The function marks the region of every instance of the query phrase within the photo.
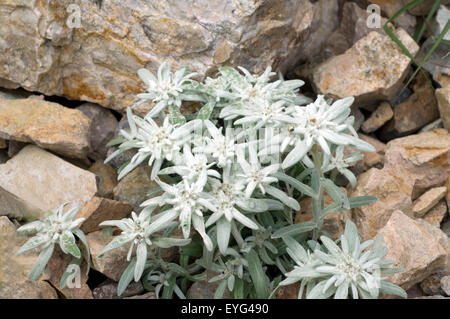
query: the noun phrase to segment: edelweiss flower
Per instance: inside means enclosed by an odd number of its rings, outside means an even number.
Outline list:
[[[277,172],[280,168],[280,164],[274,164],[264,167],[262,167],[259,161],[256,148],[256,142],[248,142],[248,148],[250,163],[245,159],[243,147],[237,147],[237,161],[242,169],[242,173],[237,173],[236,176],[241,178],[245,186],[245,197],[250,198],[257,187],[260,190],[262,194],[266,194],[266,192],[288,206],[296,210],[300,209],[298,202],[294,199],[290,197],[284,192],[275,187],[270,185],[271,183],[278,182],[277,178],[269,175]]]
[[[192,223],[194,227],[202,237],[208,250],[211,250],[213,246],[211,241],[205,230],[205,226],[203,216],[203,211],[210,209],[215,209],[211,196],[203,190],[207,180],[207,172],[204,168],[197,180],[193,182],[186,179],[175,185],[169,185],[159,180],[156,181],[164,191],[163,195],[152,198],[142,203],[141,207],[150,207],[161,206],[168,204],[172,206],[169,210],[163,212],[164,215],[170,215],[174,218],[178,217],[185,238],[189,238]]]
[[[52,254],[56,244],[59,244],[62,251],[66,254],[70,254],[79,260],[81,257],[81,252],[76,243],[74,234],[80,239],[87,249],[87,243],[85,235],[81,230],[77,228],[86,218],[80,218],[73,221],[73,219],[77,214],[82,206],[79,202],[63,214],[64,207],[69,203],[65,203],[56,210],[51,213],[42,221],[40,220],[29,223],[17,229],[18,233],[28,235],[37,234],[31,238],[18,250],[17,255],[21,254],[32,249],[42,246],[42,250],[35,264],[30,272],[29,279],[36,280],[40,276]]]
[[[322,166],[322,170],[324,173],[332,170],[337,169],[339,173],[340,173],[346,177],[354,189],[356,185],[356,178],[354,174],[347,168],[353,163],[363,159],[363,155],[358,152],[354,152],[348,156],[349,157],[344,158],[344,146],[341,145],[337,147],[335,152],[335,156],[324,156],[324,162]]]
[[[354,119],[350,115],[350,107],[355,98],[351,97],[339,100],[330,105],[325,101],[322,95],[319,95],[316,101],[304,107],[294,106],[295,111],[292,115],[296,121],[295,127],[293,132],[298,135],[298,139],[295,144],[295,146],[286,157],[282,165],[283,168],[290,167],[299,161],[309,152],[313,145],[318,144],[326,155],[331,155],[330,144],[341,145],[350,145],[357,149],[370,152],[374,151],[373,146],[359,139],[357,134],[352,125]],[[353,135],[346,133],[350,131]]]
[[[208,163],[207,155],[201,154],[192,154],[189,144],[185,144],[183,147],[183,156],[178,156],[174,159],[175,165],[173,166],[162,169],[159,173],[160,175],[169,174],[178,174],[184,179],[191,181],[199,177],[202,173],[206,169],[208,176],[212,176],[220,179],[220,174],[216,170],[210,169],[216,162]]]
[[[222,134],[222,130],[217,128],[211,121],[206,120],[204,123],[211,137],[205,136],[202,141],[207,145],[196,146],[193,150],[194,153],[201,153],[206,154],[212,157],[216,162],[219,167],[225,167],[230,165],[234,162],[235,150],[235,140],[232,135],[232,130],[226,130],[225,135]]]
[[[287,278],[283,283],[284,285],[307,279],[315,285],[309,291],[307,298],[311,299],[320,298],[327,298],[334,295],[334,299],[347,299],[350,290],[354,299],[361,298],[376,298],[382,293],[394,294],[406,297],[406,293],[401,288],[386,281],[380,275],[384,273],[395,273],[401,269],[387,267],[395,262],[384,259],[388,252],[386,247],[382,246],[382,236],[377,237],[375,244],[372,239],[361,243],[355,224],[348,220],[344,232],[340,239],[341,248],[327,236],[321,236],[321,241],[326,251],[317,243],[313,253],[309,255],[309,259],[315,261],[308,266],[305,262],[307,252],[297,243],[287,242],[290,255],[295,257],[297,265],[294,270],[286,274]],[[372,250],[367,249],[373,245]]]
[[[191,137],[191,133],[198,121],[191,121],[180,126],[171,124],[168,117],[165,118],[162,126],[158,126],[154,120],[148,117],[142,120],[139,116],[132,115],[129,108],[127,111],[131,132],[129,133],[123,130],[119,133],[127,140],[120,145],[118,150],[112,154],[106,159],[106,163],[123,151],[134,148],[138,148],[138,152],[134,155],[129,164],[120,171],[118,178],[119,180],[124,176],[135,168],[149,157],[148,165],[152,167],[151,179],[155,179],[164,160],[171,161],[179,152],[181,148]]]
[[[158,70],[157,79],[152,73],[146,69],[142,69],[138,70],[138,74],[141,79],[147,86],[146,93],[138,94],[137,97],[143,101],[150,100],[157,103],[149,113],[147,116],[152,117],[160,113],[166,106],[173,105],[180,107],[182,102],[182,94],[185,89],[185,83],[193,81],[189,79],[197,74],[195,73],[189,73],[189,69],[185,67],[180,69],[173,74],[170,69],[170,63],[166,62],[162,63]]]

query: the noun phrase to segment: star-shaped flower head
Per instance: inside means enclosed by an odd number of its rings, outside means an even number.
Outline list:
[[[165,118],[162,126],[159,126],[152,118],[148,117],[144,119],[132,114],[129,108],[127,113],[131,131],[120,130],[120,134],[125,141],[119,147],[119,149],[109,156],[105,161],[106,163],[116,156],[125,151],[130,149],[137,148],[138,152],[133,156],[129,164],[122,168],[118,177],[119,180],[139,165],[145,160],[149,158],[148,165],[152,167],[151,180],[155,179],[164,161],[172,161],[179,153],[183,145],[191,140],[191,132],[199,122],[194,120],[182,125],[178,124],[171,124],[168,117]]]
[[[349,145],[362,151],[373,152],[374,150],[373,146],[359,139],[357,134],[352,125],[354,120],[353,116],[349,116],[351,111],[350,107],[354,100],[353,97],[337,100],[331,105],[327,103],[322,95],[319,95],[315,102],[307,105],[306,107],[294,106],[295,111],[292,114],[296,121],[295,127],[293,131],[298,137],[294,147],[286,157],[282,165],[283,168],[287,168],[295,164],[303,158],[311,149],[315,145],[319,145],[325,154],[331,155],[330,145]]]
[[[205,185],[207,180],[207,171],[205,167],[196,181],[185,179],[175,185],[170,185],[165,183],[160,180],[155,180],[164,191],[163,195],[151,198],[140,205],[143,207],[150,207],[163,206],[167,204],[172,207],[168,210],[164,211],[163,215],[172,216],[172,220],[178,217],[184,238],[190,238],[191,223],[200,235],[201,235],[208,250],[212,250],[212,243],[205,230],[205,225],[202,212],[216,208],[212,202],[213,198],[207,193],[203,191]]]
[[[18,250],[17,254],[21,254],[29,250],[42,246],[42,251],[37,260],[30,273],[29,278],[33,280],[37,280],[44,269],[54,250],[54,247],[57,243],[65,254],[69,254],[78,259],[82,257],[81,252],[76,243],[75,235],[82,241],[86,248],[88,253],[86,238],[84,234],[78,227],[86,218],[80,218],[73,220],[79,211],[81,207],[80,203],[75,204],[64,214],[64,207],[69,203],[65,203],[57,209],[49,214],[44,220],[40,220],[29,223],[22,226],[17,230],[19,234],[24,234],[28,235],[37,234],[31,238]]]
[[[141,101],[140,103],[150,100],[157,103],[147,115],[149,117],[153,117],[158,114],[167,106],[173,105],[180,108],[183,100],[183,92],[188,88],[187,84],[194,82],[190,79],[198,73],[190,73],[188,67],[182,67],[174,73],[171,72],[170,63],[166,61],[160,65],[156,78],[148,69],[142,69],[138,70],[138,74],[141,79],[147,86],[146,93],[138,94],[137,96]]]

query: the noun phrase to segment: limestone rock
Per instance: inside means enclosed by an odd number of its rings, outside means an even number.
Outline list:
[[[86,158],[89,148],[90,120],[78,110],[69,109],[58,104],[42,100],[34,99],[0,100],[0,137],[7,139],[12,139],[22,142],[33,143],[41,147],[69,157],[82,158]]]
[[[363,124],[361,128],[363,132],[367,133],[371,133],[377,130],[393,117],[393,112],[391,106],[386,102],[382,103],[378,106],[378,107],[371,115]]]
[[[135,102],[135,94],[144,90],[136,72],[139,68],[146,67],[154,72],[164,60],[170,60],[175,67],[188,65],[201,75],[214,73],[218,65],[240,65],[254,72],[261,72],[268,66],[285,71],[298,61],[300,49],[305,45],[307,36],[322,27],[319,19],[330,1],[322,1],[314,4],[307,0],[296,0],[280,1],[276,0],[248,1],[221,0],[155,1],[139,0],[133,1],[105,1],[99,6],[96,1],[83,0],[76,2],[75,11],[68,12],[67,8],[74,1],[63,0],[44,5],[34,1],[7,2],[0,5],[0,39],[0,85],[9,88],[23,87],[31,91],[37,91],[50,95],[64,95],[70,99],[89,101],[121,111]],[[335,18],[337,22],[337,0],[335,5]],[[323,21],[328,22],[329,18],[325,15]]]
[[[413,210],[415,217],[422,217],[432,208],[443,198],[444,198],[447,193],[447,189],[444,185],[443,187],[439,187],[433,188],[423,194],[415,201],[413,206]]]
[[[14,225],[6,216],[0,216],[0,299],[57,299],[57,292],[52,288],[50,284],[41,280],[34,281],[26,279],[38,255],[35,252],[31,251],[18,256],[15,255],[19,248],[25,243],[27,239],[18,236]]]
[[[319,66],[315,72],[313,78],[313,83],[317,92],[324,94],[329,94],[337,98],[342,98],[350,96],[354,96],[357,104],[367,104],[380,99],[389,100],[397,91],[401,85],[410,64],[410,60],[392,40],[386,35],[374,31],[358,41],[349,49],[341,55],[336,56],[328,60]],[[402,29],[397,29],[396,34],[413,55],[417,54],[418,46],[410,36]]]
[[[130,204],[136,212],[140,212],[143,208],[139,205],[149,198],[148,192],[159,186],[156,182],[150,180],[150,167],[138,167],[124,177],[122,179],[114,189],[114,199],[122,202]]]
[[[445,128],[449,131],[450,131],[450,85],[449,87],[437,89],[435,92],[436,98],[438,103],[439,111],[441,117]]]
[[[114,282],[108,279],[106,282],[97,287],[93,290],[93,294],[95,299],[120,299],[132,296],[138,295],[144,291],[144,287],[140,281],[136,282],[132,281],[124,291],[121,296],[117,296],[118,287],[118,283]]]
[[[76,108],[91,119],[90,136],[90,151],[88,155],[90,159],[97,160],[104,159],[106,158],[107,150],[106,144],[113,138],[118,124],[118,122],[114,115],[108,110],[98,105],[90,103],[85,103]]]
[[[86,233],[95,232],[93,231],[101,230],[100,223],[107,220],[119,220],[126,217],[131,213],[132,209],[130,205],[113,200],[94,196],[94,197],[84,204],[75,218],[85,218],[85,221],[78,227]]]
[[[408,215],[412,215],[412,205],[410,197],[403,192],[403,186],[392,176],[383,170],[373,168],[358,177],[358,185],[349,197],[360,196],[374,196],[378,198],[377,202],[352,209],[352,217],[358,228],[361,237],[365,240],[372,238],[387,222],[390,218],[393,212],[399,209],[405,211]]]
[[[380,138],[384,140],[389,140],[395,137],[402,136],[417,131],[424,126],[434,121],[439,118],[439,112],[434,94],[433,89],[428,86],[428,84],[424,84],[424,86],[417,90],[404,102],[394,107],[394,114],[392,120],[385,125],[381,133]]]
[[[432,208],[423,218],[426,221],[432,225],[438,228],[440,228],[441,223],[444,219],[447,214],[447,210],[448,212],[446,201],[442,200]]]
[[[0,165],[0,192],[2,196],[0,199],[0,215],[6,215],[21,218],[39,218],[48,212],[57,208],[62,204],[66,202],[84,202],[90,199],[96,192],[97,188],[96,186],[95,175],[66,162],[58,157],[35,146],[29,145],[20,151],[14,158],[10,159],[7,163]]]
[[[97,179],[97,195],[101,197],[108,198],[112,199],[114,195],[113,190],[118,183],[117,178],[117,174],[116,169],[109,165],[102,162],[104,161],[96,161],[89,169],[89,171],[95,174]]]
[[[431,131],[392,140],[387,145],[385,153],[385,164],[384,168],[395,177],[395,180],[405,186],[404,190],[406,194],[410,195],[413,201],[428,189],[433,187],[442,186],[446,181],[450,172],[450,163],[449,159],[450,145],[450,133],[443,129],[436,129]]]
[[[422,220],[413,220],[398,210],[393,212],[390,218],[386,224],[379,232],[384,237],[384,243],[389,250],[387,258],[395,261],[395,267],[400,267],[406,270],[404,272],[393,274],[389,278],[395,284],[400,285],[402,288],[407,289],[420,282],[446,265],[447,258],[448,240],[447,236],[439,229]]]
[[[100,254],[106,246],[113,238],[113,236],[106,235],[101,230],[87,234],[87,238],[92,260],[92,267],[109,278],[118,282],[123,272],[128,265],[128,261],[126,259],[129,245],[125,245],[106,253],[102,258],[98,258]],[[94,298],[95,296],[95,290],[94,292]]]

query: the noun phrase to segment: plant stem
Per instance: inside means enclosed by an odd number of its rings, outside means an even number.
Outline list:
[[[318,181],[319,185],[317,198],[312,198],[313,217],[316,227],[313,231],[313,240],[317,240],[319,237],[323,222],[322,213],[322,205],[324,193],[324,189],[322,183],[323,173],[321,169],[321,164],[317,147],[317,145],[314,145],[312,154],[315,167],[317,173],[319,178]]]

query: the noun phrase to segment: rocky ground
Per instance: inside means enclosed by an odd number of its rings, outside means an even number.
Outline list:
[[[375,147],[377,153],[368,153],[351,168],[358,177],[357,188],[345,188],[351,196],[376,195],[378,202],[341,213],[328,214],[324,227],[335,238],[341,234],[347,217],[356,223],[363,238],[370,239],[382,233],[390,256],[405,272],[393,275],[390,280],[407,290],[409,298],[450,298],[450,217],[450,46],[442,43],[424,66],[425,70],[406,87],[406,81],[414,70],[410,60],[382,29],[367,27],[367,5],[375,3],[381,6],[383,23],[405,4],[400,1],[285,0],[245,1],[218,0],[173,2],[169,9],[165,1],[113,1],[80,1],[81,28],[69,28],[65,23],[69,1],[61,0],[44,7],[39,1],[19,5],[9,1],[0,6],[0,43],[0,298],[117,298],[117,282],[126,265],[126,248],[113,251],[98,259],[99,254],[112,237],[97,226],[101,221],[126,217],[132,210],[139,211],[139,205],[155,185],[149,178],[148,167],[138,167],[118,183],[116,170],[134,154],[125,153],[107,165],[102,162],[114,149],[105,145],[128,125],[123,111],[135,101],[135,94],[143,90],[136,73],[142,66],[154,71],[167,58],[175,66],[188,65],[201,76],[214,73],[220,65],[241,65],[253,72],[259,72],[269,65],[284,72],[287,78],[302,78],[306,83],[305,95],[324,94],[337,98],[355,96],[355,128],[363,139]],[[28,281],[27,275],[37,255],[33,252],[19,256],[14,255],[25,239],[16,235],[16,228],[27,221],[37,219],[66,201],[80,201],[84,204],[78,216],[87,218],[80,228],[87,234],[93,267],[88,276],[81,277],[81,289],[59,289],[59,281],[63,270],[70,261],[60,252],[55,253],[39,281]],[[414,56],[423,57],[432,44],[433,33],[418,44],[412,38],[415,28],[420,25],[434,1],[428,1],[402,14],[391,29]],[[215,285],[199,281],[189,289],[188,298],[205,298],[213,296]],[[130,285],[121,298],[153,299],[139,282]],[[311,203],[304,199],[296,216],[298,223],[312,218]],[[288,286],[278,292],[278,298],[296,298],[297,289]],[[177,250],[170,250],[166,257],[168,261],[177,259]],[[143,104],[140,111],[144,112],[152,106]]]

